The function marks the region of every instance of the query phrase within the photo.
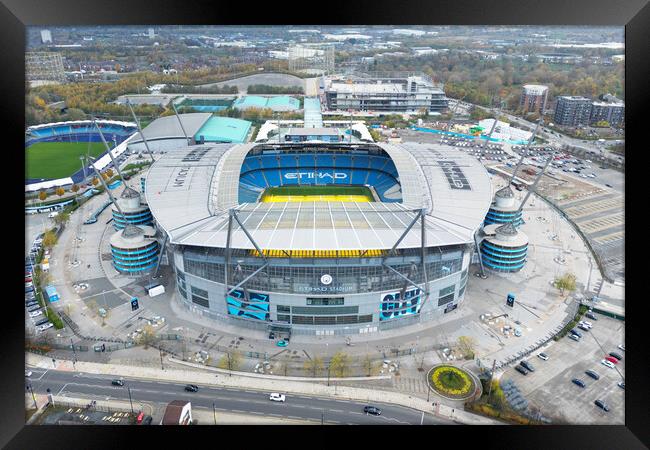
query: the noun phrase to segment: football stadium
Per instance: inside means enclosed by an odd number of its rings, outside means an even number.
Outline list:
[[[106,154],[106,148],[96,127],[90,120],[59,122],[32,126],[27,129],[25,144],[26,172],[26,184],[38,185],[45,180],[62,179],[61,185],[81,182],[84,175],[81,163],[80,157],[86,155],[99,159],[102,155]],[[111,149],[121,144],[137,131],[135,124],[131,123],[106,120],[98,120],[97,123]]]
[[[463,301],[474,244],[474,234],[481,225],[492,202],[489,174],[479,161],[453,148],[436,144],[334,143],[213,143],[172,148],[151,166],[146,178],[146,198],[175,274],[177,299],[186,309],[204,317],[242,327],[299,334],[324,335],[344,335],[375,332],[428,322],[455,309]]]

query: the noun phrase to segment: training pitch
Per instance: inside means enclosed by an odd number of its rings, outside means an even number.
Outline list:
[[[375,201],[369,188],[362,186],[286,186],[282,187],[274,187],[266,189],[262,195],[260,202],[324,202],[328,201],[351,202],[373,202]]]
[[[88,154],[92,157],[97,157],[106,151],[105,147],[103,143],[93,142],[41,142],[32,145],[26,149],[26,172],[25,174],[27,179],[55,179],[69,177],[77,171],[81,169],[81,163],[79,156]]]

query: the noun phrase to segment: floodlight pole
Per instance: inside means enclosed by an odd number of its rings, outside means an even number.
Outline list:
[[[143,141],[152,161],[152,163],[155,162],[153,155],[148,145],[148,143],[142,131],[140,123],[135,114],[130,102],[127,96],[126,103],[130,110],[136,124],[141,137],[142,137]]]
[[[453,108],[450,108],[450,113],[451,115],[449,120],[447,124],[447,132],[451,132],[450,127],[451,127],[451,123],[455,112]],[[457,100],[456,106],[457,108],[460,106],[460,102],[462,102],[466,96],[466,95],[459,100]]]
[[[232,229],[233,213],[230,209],[229,213],[227,234],[226,241],[225,256],[224,275],[225,297],[227,302],[228,294],[228,290],[229,280],[228,273],[230,264],[231,256],[231,252],[230,245]]]
[[[497,110],[497,112],[495,116],[494,122],[489,133],[486,137],[486,139],[481,147],[481,151],[483,151],[483,150],[491,138],[497,124],[499,115],[499,110]]]
[[[122,217],[126,217],[121,209],[112,195],[100,173],[94,165],[95,164],[91,164],[91,165],[95,172],[99,180],[102,184],[106,191],[111,201],[118,211]],[[88,157],[88,159],[92,160],[94,158]]]
[[[546,162],[544,166],[540,172],[537,176],[532,186],[529,188],[527,193],[519,207],[518,212],[522,211],[525,204],[525,203],[531,194],[536,188],[538,183],[552,159],[552,155],[548,155],[547,161]]]
[[[507,186],[511,186],[510,185],[514,179],[517,171],[523,162],[524,159],[527,151],[534,140],[536,134],[539,128],[541,122],[541,118],[540,120],[537,124],[525,148],[522,152],[521,156],[508,182]]]
[[[172,99],[171,104],[177,119],[178,120],[182,131],[184,135],[188,145],[191,145],[190,139],[188,137],[183,125],[180,117],[178,113],[174,104],[174,102]]]
[[[123,177],[118,165],[113,157],[112,152],[109,146],[104,137],[104,136],[95,119],[93,117],[93,123],[97,129],[100,135],[101,139],[105,146],[107,150],[107,152],[120,178],[124,184],[124,185],[126,189],[126,184]]]

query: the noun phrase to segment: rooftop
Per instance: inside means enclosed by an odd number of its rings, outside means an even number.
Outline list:
[[[343,249],[350,250],[391,248],[420,208],[425,208],[427,226],[426,241],[428,246],[448,245],[472,242],[474,232],[480,225],[491,204],[491,186],[486,169],[476,160],[455,149],[435,144],[411,144],[405,145],[373,144],[382,149],[391,157],[398,172],[402,191],[402,203],[347,203],[337,202],[269,203],[239,204],[239,178],[244,158],[256,144],[219,144],[185,147],[171,150],[153,164],[147,175],[147,202],[157,222],[167,233],[172,243],[201,246],[225,247],[229,209],[236,208],[241,221],[263,249],[296,250]],[[254,249],[253,245],[239,226],[234,224],[230,245],[237,248]],[[420,246],[420,231],[413,228],[397,247],[407,248]],[[329,148],[333,145],[314,144],[304,148]]]

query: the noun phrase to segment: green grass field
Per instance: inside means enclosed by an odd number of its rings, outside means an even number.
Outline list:
[[[293,202],[316,201],[333,201],[356,202],[373,202],[374,198],[369,188],[362,186],[285,186],[283,187],[274,187],[266,189],[261,198],[260,202]]]
[[[91,157],[96,157],[105,151],[105,147],[103,143],[99,142],[82,142],[78,143],[62,142],[41,142],[33,145],[26,149],[26,178],[33,179],[54,179],[68,177],[81,168],[81,163],[79,156],[89,153]]]

